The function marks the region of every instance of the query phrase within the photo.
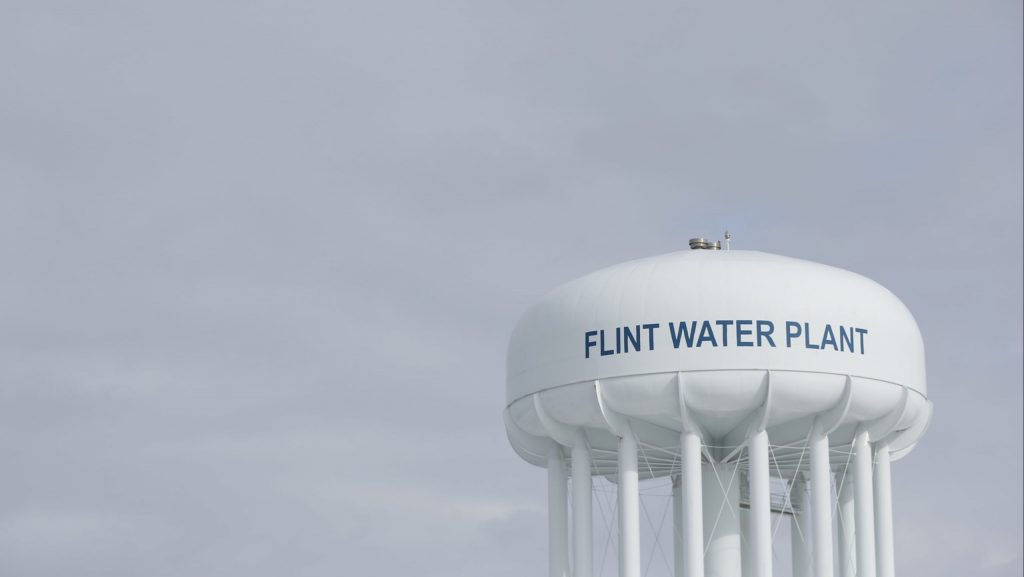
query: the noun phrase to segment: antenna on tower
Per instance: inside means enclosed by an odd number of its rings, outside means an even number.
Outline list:
[[[730,241],[732,237],[732,236],[727,229],[724,234],[725,244],[725,248],[727,251],[730,250]]]

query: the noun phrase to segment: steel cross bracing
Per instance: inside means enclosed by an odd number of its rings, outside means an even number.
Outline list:
[[[682,472],[681,454],[677,449],[653,446],[634,437],[639,477],[645,481],[637,490],[640,496],[639,511],[654,540],[643,555],[640,577],[647,577],[656,565],[681,577],[685,574],[674,569],[679,557],[672,563],[664,527],[674,494],[673,487]],[[800,555],[809,555],[807,544],[813,541],[808,520],[802,514],[809,505],[803,493],[797,499],[793,491],[804,491],[807,484],[805,478],[810,472],[807,443],[772,444],[767,445],[770,470],[769,513],[775,515],[770,538],[774,544],[784,519],[790,519],[795,557],[798,543],[804,543]],[[701,467],[710,472],[713,483],[722,494],[736,494],[735,502],[721,501],[714,510],[705,510],[706,519],[711,519],[703,550],[704,555],[710,554],[711,541],[707,538],[713,536],[726,518],[733,527],[752,507],[749,480],[746,472],[750,465],[749,446],[737,447],[702,445]],[[844,496],[849,500],[851,463],[855,455],[852,443],[828,448],[828,515],[840,529],[840,577],[863,577],[875,574],[873,565],[867,570],[857,571],[853,544],[854,531],[849,511],[842,506]],[[591,484],[591,499],[597,502],[598,515],[605,531],[598,564],[594,566],[599,577],[606,573],[611,551],[620,545],[616,520],[619,513],[617,498],[613,498],[618,457],[617,451],[592,447],[586,442],[584,448],[590,460],[588,469],[591,477],[605,477],[607,485]],[[671,547],[674,551],[684,537],[675,523],[671,532]],[[745,529],[738,534],[742,550],[752,546]],[[660,514],[648,505],[652,497],[664,500]],[[565,576],[592,577],[575,572],[575,561],[565,569]],[[716,454],[730,455],[730,461],[718,461],[711,457]],[[809,571],[796,567],[794,575],[810,575]],[[778,562],[780,552],[772,546],[771,557]],[[575,536],[579,528],[573,527],[574,543],[580,542]],[[571,464],[571,458],[563,458],[564,467]],[[657,484],[656,480],[663,478],[670,482]],[[794,558],[794,566],[802,562]]]

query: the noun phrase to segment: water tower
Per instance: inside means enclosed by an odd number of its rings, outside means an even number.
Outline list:
[[[759,252],[721,249],[721,243],[694,239],[689,250],[614,265],[560,286],[528,310],[515,329],[508,348],[506,428],[511,445],[523,459],[548,470],[550,577],[590,577],[594,574],[593,479],[602,477],[615,482],[618,576],[641,577],[640,482],[647,479],[671,480],[674,572],[677,577],[768,577],[773,573],[773,535],[781,522],[790,523],[794,577],[893,577],[894,565],[890,463],[912,450],[929,423],[933,406],[927,398],[923,342],[913,316],[891,292],[865,277],[830,266]]]

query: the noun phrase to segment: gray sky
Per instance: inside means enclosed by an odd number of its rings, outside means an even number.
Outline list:
[[[1022,575],[1022,9],[1020,1],[873,0],[840,6],[819,3],[555,2],[192,2],[8,0],[0,4],[0,524],[0,574],[23,576],[524,576],[545,572],[545,475],[513,454],[502,425],[505,344],[518,315],[547,289],[604,265],[684,248],[689,237],[734,232],[734,246],[810,259],[862,272],[893,290],[912,309],[925,335],[934,423],[915,452],[894,466],[898,568],[906,575]]]

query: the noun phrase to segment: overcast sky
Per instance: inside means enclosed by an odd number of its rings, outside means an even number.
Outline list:
[[[555,285],[616,262],[685,248],[688,237],[734,233],[733,246],[825,262],[872,277],[896,293],[916,316],[925,338],[934,422],[914,452],[894,465],[897,565],[902,575],[1021,576],[1022,571],[1022,5],[1018,0],[817,2],[553,1],[4,1],[0,13],[0,575],[31,577],[527,576],[546,572],[545,473],[515,456],[502,428],[505,349],[513,325],[527,306]]]

